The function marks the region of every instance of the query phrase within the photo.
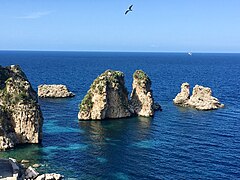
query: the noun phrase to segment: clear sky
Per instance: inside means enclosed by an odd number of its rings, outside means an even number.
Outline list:
[[[10,0],[0,0],[0,50],[49,50],[82,51],[146,51],[169,52],[240,52],[240,0]],[[124,16],[125,10],[133,3],[133,11]]]

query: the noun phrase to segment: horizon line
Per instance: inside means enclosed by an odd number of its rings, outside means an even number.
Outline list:
[[[188,52],[202,54],[204,53],[207,54],[240,54],[240,52],[228,52],[208,51],[130,51],[112,50],[40,50],[22,49],[0,49],[0,52],[6,51],[25,52],[29,51],[30,52],[101,52],[124,53],[190,53]]]

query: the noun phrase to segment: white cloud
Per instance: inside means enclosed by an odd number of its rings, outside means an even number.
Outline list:
[[[22,19],[37,19],[50,14],[54,11],[43,11],[41,12],[34,12],[27,15],[17,17],[15,18]]]

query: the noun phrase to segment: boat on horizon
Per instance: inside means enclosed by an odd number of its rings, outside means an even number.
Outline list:
[[[192,52],[188,52],[188,55],[192,56]]]

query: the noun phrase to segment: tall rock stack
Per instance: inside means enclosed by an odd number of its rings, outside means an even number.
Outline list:
[[[0,122],[0,149],[5,149],[13,147],[17,144],[28,143],[39,143],[42,138],[42,129],[43,119],[41,110],[38,104],[37,96],[26,76],[19,66],[15,65],[10,66],[5,68],[0,66],[0,111],[1,115]]]
[[[131,116],[131,113],[129,109],[128,98],[128,92],[125,86],[124,75],[122,72],[118,71],[107,70],[97,78],[95,79],[86,95],[82,101],[80,105],[80,110],[78,116],[79,120],[99,120],[109,118],[122,118]]]
[[[154,114],[154,100],[152,94],[151,85],[151,81],[147,74],[141,70],[137,70],[133,75],[133,80],[131,98],[130,103],[133,110],[135,114],[136,114],[139,116],[143,116],[147,117],[155,115]]]
[[[123,118],[131,116],[142,116],[149,117],[154,115],[154,111],[159,109],[160,105],[155,104],[152,96],[151,85],[151,80],[143,71],[139,70],[134,73],[133,88],[131,95],[131,100],[128,100],[128,92],[125,86],[124,78],[124,74],[122,72],[118,71],[107,70],[97,78],[95,79],[86,95],[82,101],[80,105],[80,110],[77,117],[81,120],[99,120],[111,118]]]

